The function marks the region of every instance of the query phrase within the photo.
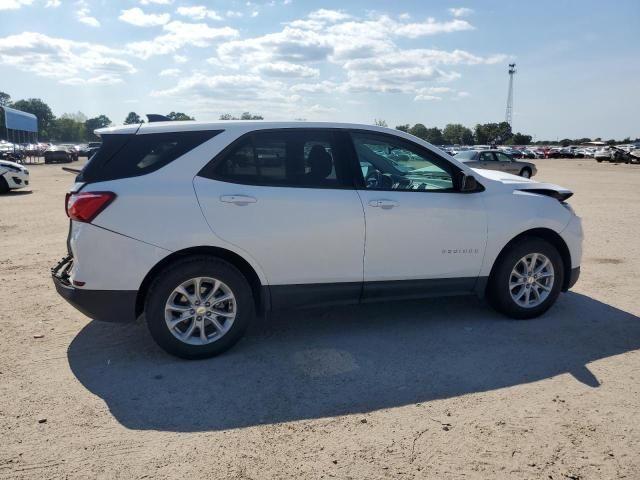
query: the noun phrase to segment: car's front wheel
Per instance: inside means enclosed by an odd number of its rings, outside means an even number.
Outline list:
[[[564,275],[564,267],[562,259],[557,249],[550,243],[539,238],[525,237],[510,247],[498,260],[492,271],[489,281],[487,295],[490,302],[495,309],[508,316],[517,319],[525,319],[537,317],[547,311],[556,301],[560,293]]]
[[[167,352],[180,357],[190,359],[211,357],[222,353],[230,348],[240,339],[246,328],[255,315],[254,303],[251,288],[243,275],[233,265],[220,259],[203,256],[196,256],[180,260],[161,272],[151,284],[145,303],[145,316],[152,337]]]

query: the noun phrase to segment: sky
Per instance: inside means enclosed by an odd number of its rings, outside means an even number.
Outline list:
[[[640,0],[598,1],[543,0],[533,2],[502,0],[467,1],[255,0],[0,0],[0,89],[16,99],[37,97],[48,103],[56,115],[80,111],[89,117],[104,114],[120,125],[128,112],[151,113],[185,112],[201,120],[216,120],[223,112],[237,115],[245,111],[263,115],[268,121],[297,119],[373,123],[375,119],[385,120],[391,127],[408,123],[442,127],[448,123],[460,123],[472,127],[478,123],[504,121],[506,107],[509,63],[515,61],[513,130],[533,135],[535,139],[640,137]]]

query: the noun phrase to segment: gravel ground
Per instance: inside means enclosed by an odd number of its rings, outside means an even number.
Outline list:
[[[505,320],[473,297],[307,311],[276,315],[253,326],[247,337],[224,357],[189,363],[168,356],[156,347],[142,324],[120,326],[90,321],[58,297],[49,278],[49,268],[64,254],[67,225],[62,198],[73,177],[55,165],[31,166],[33,190],[0,196],[0,478],[395,478],[516,478],[577,479],[640,478],[640,223],[640,166],[597,164],[592,160],[538,160],[539,178],[564,185],[576,191],[570,202],[583,218],[586,238],[582,277],[572,292],[562,295],[556,306],[541,319],[519,322]]]

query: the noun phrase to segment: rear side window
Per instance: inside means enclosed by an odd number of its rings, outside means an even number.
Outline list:
[[[200,174],[205,177],[228,182],[254,185],[322,188],[340,188],[346,185],[346,176],[340,160],[338,141],[333,132],[324,130],[311,130],[296,129],[253,133],[241,138],[209,164]]]
[[[108,134],[103,136],[103,142],[100,148],[77,177],[77,182],[96,182],[145,175],[161,168],[217,135],[222,131],[194,131],[142,134]]]

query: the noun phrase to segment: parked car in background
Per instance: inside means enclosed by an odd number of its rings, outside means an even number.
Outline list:
[[[65,199],[69,219],[68,256],[51,270],[58,293],[92,319],[125,322],[143,315],[153,338],[166,351],[185,358],[206,358],[223,352],[237,342],[257,313],[278,309],[391,300],[397,305],[403,300],[445,294],[480,295],[502,314],[517,319],[538,317],[578,280],[582,251],[582,223],[566,201],[573,193],[561,187],[487,170],[475,170],[405,132],[367,125],[303,122],[165,122],[100,129],[104,145],[88,162]]]
[[[4,160],[0,160],[0,193],[5,193],[10,190],[23,188],[29,185],[29,170],[20,164],[15,162]]]
[[[90,158],[99,150],[102,144],[102,142],[89,142],[87,145],[87,157]]]
[[[44,153],[44,160],[45,164],[56,163],[70,163],[75,160],[77,160],[77,153],[73,151],[68,147],[63,145],[51,145]]]
[[[460,161],[472,168],[477,168],[502,171],[527,178],[534,176],[537,172],[535,165],[529,162],[518,161],[500,150],[487,150],[483,151],[477,150],[468,150],[470,151],[460,152],[455,156],[456,160]]]
[[[604,148],[599,149],[594,153],[594,157],[597,162],[600,163],[604,161],[610,161],[611,159],[611,153],[608,147],[604,147]]]

